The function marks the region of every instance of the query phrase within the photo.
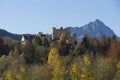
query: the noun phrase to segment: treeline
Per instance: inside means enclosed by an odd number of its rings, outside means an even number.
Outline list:
[[[11,40],[7,38],[0,38],[0,80],[120,80],[120,41],[115,38],[114,36],[111,38],[106,38],[104,35],[101,40],[96,39],[98,38],[92,38],[92,40],[89,36],[85,35],[82,41],[77,45],[72,44],[68,44],[66,40],[66,37],[62,34],[59,40],[57,41],[52,41],[50,44],[46,39],[42,40],[37,37],[35,38],[27,44],[25,45],[21,45],[21,43],[16,41]]]

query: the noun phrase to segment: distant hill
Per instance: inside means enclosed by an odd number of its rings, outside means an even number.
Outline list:
[[[92,22],[89,22],[89,23],[83,26],[79,27],[70,27],[69,26],[70,30],[71,33],[76,32],[77,36],[78,43],[79,42],[80,42],[85,34],[89,35],[91,38],[97,37],[95,38],[101,39],[102,36],[110,37],[114,36],[118,39],[120,38],[108,27],[101,21],[98,19]]]
[[[0,36],[3,37],[7,37],[14,40],[20,41],[22,36],[23,35],[15,34],[11,33],[3,29],[0,29]]]

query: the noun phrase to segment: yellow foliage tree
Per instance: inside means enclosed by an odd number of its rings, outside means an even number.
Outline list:
[[[52,80],[66,80],[67,76],[66,78],[67,74],[66,65],[66,61],[63,59],[59,60],[58,60],[53,71],[52,72],[53,77]]]
[[[71,67],[72,67],[70,71],[70,76],[71,80],[95,80],[95,75],[92,64],[88,56],[86,55],[85,54],[83,58],[78,57],[76,58],[75,58]]]
[[[116,65],[118,70],[117,71],[116,77],[115,80],[120,80],[120,62]]]
[[[80,80],[80,71],[78,66],[76,63],[74,65],[73,63],[70,73],[71,80]]]
[[[60,55],[64,56],[68,55],[68,48],[66,38],[67,37],[63,34],[62,33],[58,42],[58,50],[60,54]]]
[[[26,68],[23,66],[22,65],[19,69],[19,76],[17,76],[18,78],[18,80],[26,80],[27,79],[26,76]]]
[[[48,56],[48,65],[53,69],[59,57],[58,50],[55,48],[51,48]]]
[[[6,71],[6,76],[5,80],[14,80],[13,75],[14,74],[11,70],[7,70],[9,71]]]
[[[92,64],[91,63],[91,62],[88,56],[85,55],[84,57],[84,61],[86,65]]]
[[[66,38],[64,34],[61,34],[59,42],[59,45],[63,46],[66,45]]]
[[[83,70],[83,75],[82,80],[95,80],[95,70],[94,72],[93,67],[89,58],[86,54],[84,57],[84,62],[85,64]]]

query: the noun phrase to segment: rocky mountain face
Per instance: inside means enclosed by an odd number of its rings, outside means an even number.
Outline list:
[[[111,37],[115,36],[118,40],[120,38],[108,27],[101,21],[98,19],[94,20],[96,21],[90,22],[87,24],[83,26],[79,27],[70,27],[69,26],[70,30],[71,33],[76,32],[78,42],[80,42],[85,34],[91,37],[92,38],[97,37],[95,38],[101,39],[102,36]]]

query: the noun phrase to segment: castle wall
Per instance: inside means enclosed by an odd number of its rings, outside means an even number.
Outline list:
[[[64,28],[56,29],[54,26],[53,30],[52,39],[55,40],[59,40],[59,39],[62,33],[63,34],[64,34],[66,38],[68,43],[73,44],[76,42],[77,42],[76,33],[73,33],[71,36],[69,28],[62,29]]]
[[[69,28],[64,29],[62,28],[58,29],[54,28],[53,29],[52,39],[59,39],[62,33],[63,34],[67,37],[65,38],[69,38],[70,34]]]

